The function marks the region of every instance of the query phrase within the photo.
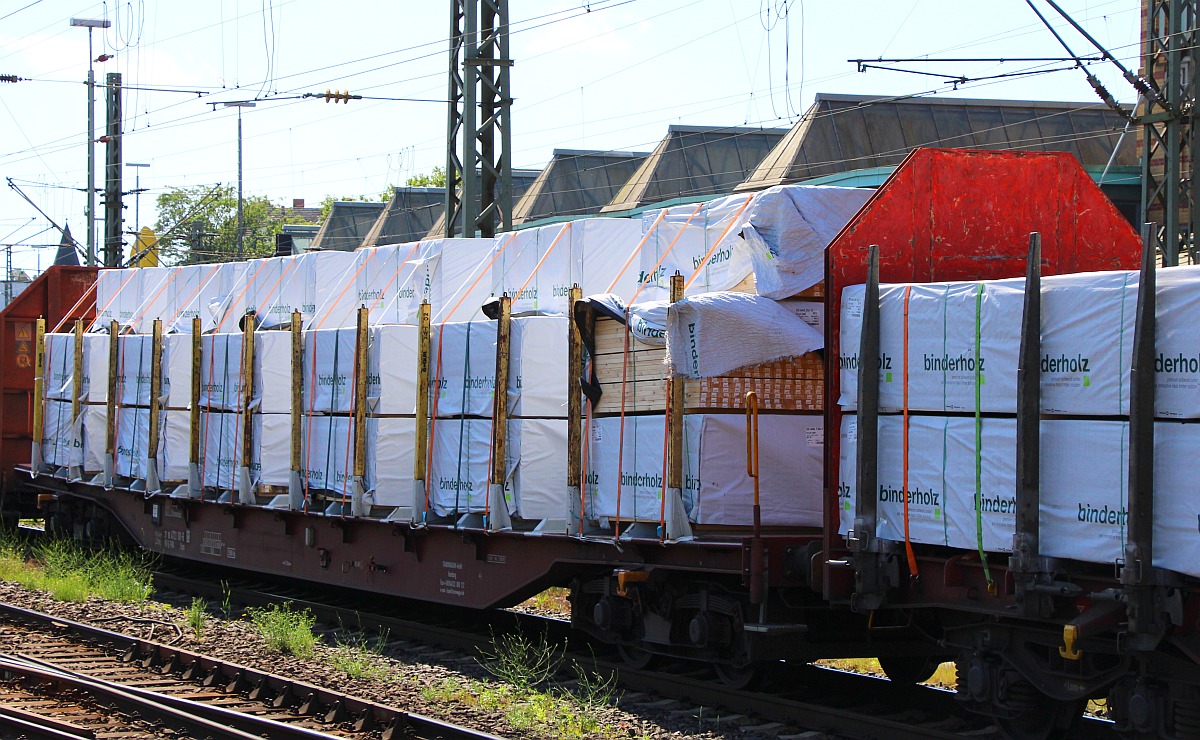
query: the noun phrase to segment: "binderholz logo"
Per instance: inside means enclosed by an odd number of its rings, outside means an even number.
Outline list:
[[[922,489],[918,486],[906,492],[909,505],[929,506],[936,507],[940,506],[940,493],[936,492],[931,489]],[[903,503],[905,496],[905,490],[879,485],[879,501],[887,503]]]
[[[839,357],[840,370],[857,370],[859,366],[859,358],[857,354],[852,355],[843,355]],[[892,370],[892,358],[884,352],[879,356],[879,370]]]
[[[1125,526],[1129,514],[1125,508],[1111,508],[1107,505],[1098,508],[1086,502],[1078,502],[1077,521],[1081,523]]]
[[[1071,357],[1064,354],[1057,357],[1043,356],[1041,360],[1041,372],[1046,373],[1090,373],[1090,358],[1082,355]]]
[[[923,366],[925,371],[930,372],[976,372],[976,364],[975,357],[971,355],[964,355],[955,356],[945,355],[939,356],[926,353],[923,357]],[[986,362],[986,358],[980,357],[978,363],[979,372],[984,372]]]
[[[1167,356],[1162,353],[1158,353],[1155,362],[1155,373],[1180,373],[1195,374],[1200,373],[1200,356],[1188,356],[1180,353],[1176,356]]]

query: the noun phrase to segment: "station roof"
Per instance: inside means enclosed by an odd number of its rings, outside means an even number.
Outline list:
[[[1025,151],[1065,151],[1073,154],[1083,165],[1106,165],[1120,144],[1113,166],[1137,165],[1136,135],[1121,136],[1126,121],[1118,114],[1100,103],[991,100],[933,97],[892,97],[819,93],[808,111],[736,190],[758,190],[780,184],[806,181],[839,173],[878,167],[896,167],[914,148],[925,147],[991,149]]]
[[[759,163],[787,133],[788,129],[776,129],[672,125],[663,139],[608,204],[601,209],[602,213],[628,211],[645,205],[682,197],[725,194],[731,191],[749,175]]]
[[[629,179],[650,153],[643,152],[604,151],[565,149],[555,149],[551,160],[514,207],[513,225],[550,217],[576,217],[593,215],[612,200],[618,191]]]
[[[325,221],[321,226],[308,249],[315,250],[329,250],[352,251],[360,246],[380,214],[387,204],[380,202],[348,201],[336,201]]]
[[[444,208],[445,187],[397,187],[390,199],[363,240],[362,245],[367,247],[416,241],[426,236]]]

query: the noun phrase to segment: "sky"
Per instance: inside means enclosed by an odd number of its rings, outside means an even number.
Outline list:
[[[0,83],[0,177],[9,178],[52,219],[85,244],[88,29],[70,26],[70,18],[108,19],[112,28],[94,31],[92,59],[111,54],[112,59],[93,64],[98,83],[113,71],[124,75],[124,161],[150,166],[124,169],[124,189],[146,191],[126,198],[126,231],[155,224],[154,198],[170,188],[237,184],[237,111],[223,102],[255,101],[242,111],[244,191],[288,206],[299,197],[314,207],[325,197],[373,196],[444,163],[450,0],[131,0],[99,3],[67,0],[1,0],[0,5],[0,73],[24,78],[15,84]],[[819,93],[907,95],[1098,102],[1082,71],[1062,62],[937,61],[949,58],[1063,57],[1068,55],[1025,0],[592,0],[510,0],[513,166],[540,170],[556,148],[650,151],[672,125],[791,127]],[[0,244],[11,250],[13,266],[33,273],[52,261],[60,234],[4,181],[0,186]],[[1057,4],[1129,69],[1138,69],[1139,0],[1057,0]],[[1077,56],[1095,55],[1095,48],[1044,0],[1032,0]],[[1131,105],[1136,96],[1112,62],[1088,65],[1118,100]],[[850,58],[925,60],[899,65],[922,74],[873,69],[860,72]],[[296,96],[340,89],[374,98],[341,104]],[[96,89],[96,138],[103,134],[104,89]],[[97,187],[103,188],[104,145],[96,145]],[[968,77],[979,80],[955,86],[932,74]],[[102,209],[97,196],[97,245],[102,241]],[[1020,71],[1039,74],[981,79]]]

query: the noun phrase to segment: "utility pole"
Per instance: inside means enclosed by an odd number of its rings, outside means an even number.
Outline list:
[[[448,100],[445,219],[447,236],[453,236],[460,228],[463,237],[494,236],[497,231],[512,229],[510,69],[513,63],[509,53],[508,0],[453,0],[451,10]],[[457,150],[460,138],[462,143],[461,158]]]
[[[242,123],[242,108],[250,108],[255,107],[256,103],[249,101],[223,102],[224,107],[233,107],[238,109],[237,126],[238,156],[237,167],[238,189],[237,212],[236,260],[240,261],[244,259],[243,240],[244,236],[243,193],[243,146]]]
[[[95,154],[94,150],[95,134],[94,107],[93,28],[108,28],[112,25],[109,20],[71,18],[70,27],[88,27],[89,68],[87,80],[88,98],[87,164],[88,168],[86,221],[88,225],[86,262],[88,266],[94,266],[96,253],[95,248]]]
[[[107,96],[107,117],[106,134],[103,138],[106,145],[105,220],[104,265],[108,267],[119,267],[123,256],[122,134],[121,96],[122,74],[110,73],[106,76]]]
[[[123,166],[135,168],[135,189],[132,191],[135,195],[135,223],[133,231],[139,234],[142,227],[140,220],[140,196],[143,191],[140,187],[140,170],[151,165],[148,163],[142,163],[126,162]]]

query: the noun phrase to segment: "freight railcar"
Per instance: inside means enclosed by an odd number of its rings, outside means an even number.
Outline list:
[[[676,350],[672,379],[645,339],[655,331],[653,317],[621,305],[609,313],[561,280],[541,285],[534,276],[574,237],[559,230],[511,265],[496,245],[474,262],[504,275],[487,320],[458,325],[453,310],[488,300],[479,274],[426,275],[435,315],[418,306],[404,330],[373,327],[363,305],[379,297],[360,279],[323,300],[341,309],[344,328],[328,334],[278,310],[265,321],[255,304],[224,329],[175,311],[192,326],[174,335],[154,326],[135,346],[117,315],[108,333],[60,339],[57,354],[74,353],[70,382],[57,383],[60,424],[71,430],[87,412],[103,416],[93,465],[81,449],[49,462],[41,445],[19,481],[39,493],[50,528],[97,540],[120,533],[163,555],[478,609],[512,604],[553,585],[570,585],[574,625],[614,644],[633,665],[664,655],[710,662],[730,685],[747,685],[757,666],[770,661],[875,656],[896,680],[920,680],[945,658],[958,662],[960,699],[1015,737],[1048,737],[1066,727],[1087,698],[1105,696],[1121,729],[1142,737],[1195,737],[1199,648],[1192,633],[1200,614],[1194,578],[1157,556],[1154,546],[1154,352],[1153,290],[1135,290],[1128,311],[1146,318],[1128,333],[1132,371],[1102,380],[1122,398],[1098,420],[1118,426],[1116,449],[1072,448],[1129,476],[1128,501],[1091,515],[1128,540],[1112,559],[1082,557],[1044,523],[1040,479],[1061,454],[1042,452],[1042,425],[1088,414],[1043,420],[1039,288],[1041,276],[1125,270],[1122,287],[1135,289],[1142,241],[1069,155],[917,150],[817,254],[816,275],[793,312],[824,333],[821,350],[773,368],[689,378]],[[694,300],[688,286],[747,222],[750,198],[665,210],[637,227],[643,245],[652,234],[665,245],[638,266],[625,298],[633,305],[646,284],[670,317]],[[938,297],[945,327],[975,321],[966,345],[926,354],[942,379],[962,369],[965,379],[932,408],[910,381],[909,311],[913,289],[971,280],[959,305]],[[910,445],[928,452],[932,419],[941,425],[941,444],[969,454],[940,470],[959,477],[951,538],[947,488],[922,484]],[[983,349],[986,291],[1018,290],[1017,329]],[[704,207],[732,217],[689,258],[669,254]],[[562,411],[533,411],[540,399],[519,368],[552,365],[562,381]],[[535,322],[512,313],[547,313],[550,297],[573,322],[559,325],[558,356],[537,348]],[[384,413],[383,375],[408,362],[406,414]],[[1006,429],[989,448],[1012,448],[996,484],[983,476],[984,429]],[[122,412],[146,415],[139,454],[120,453]],[[458,446],[452,475],[436,477],[438,440]],[[313,428],[334,439],[321,466],[310,460]],[[140,294],[134,310],[154,317],[168,292]],[[284,457],[270,461],[260,448],[274,420]],[[604,477],[598,459],[616,436],[614,476]],[[474,372],[470,349],[482,335],[488,372]],[[185,358],[171,388],[163,389],[161,366]],[[902,358],[881,352],[902,323]],[[256,345],[273,344],[281,363],[257,361]],[[921,527],[940,517],[944,538],[923,537]],[[1002,349],[1022,361],[1006,380]],[[984,388],[1013,390],[990,408]],[[533,461],[541,449],[564,450],[560,459]],[[143,403],[134,388],[145,373],[151,379]],[[514,475],[511,448],[519,445],[523,467]],[[166,461],[171,433],[183,454]],[[85,359],[85,342],[98,341],[94,363]],[[986,282],[1025,276],[1019,288]],[[858,294],[855,318],[848,323],[847,299]],[[652,460],[652,465],[627,465],[626,454]],[[1153,259],[1143,264],[1142,280],[1153,279]],[[797,500],[818,502],[811,519]],[[926,344],[937,333],[913,324]],[[759,273],[760,289],[781,275]]]

